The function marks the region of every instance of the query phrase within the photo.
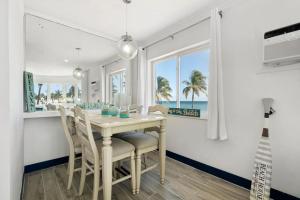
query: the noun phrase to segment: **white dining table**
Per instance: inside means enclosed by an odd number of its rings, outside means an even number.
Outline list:
[[[109,117],[94,113],[89,113],[90,121],[93,129],[101,134],[103,139],[102,158],[102,168],[103,190],[103,200],[111,200],[112,192],[112,153],[111,138],[114,134],[131,131],[139,130],[147,128],[156,127],[160,127],[159,138],[160,176],[160,180],[163,185],[165,178],[165,170],[166,148],[166,117],[160,115],[150,114],[130,114],[130,118]]]

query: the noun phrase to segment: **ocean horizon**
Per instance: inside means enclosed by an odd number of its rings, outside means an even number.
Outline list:
[[[194,101],[193,104],[193,108],[196,109],[200,109],[200,111],[207,111],[207,106],[208,102],[206,101]],[[177,106],[177,102],[175,101],[160,101],[156,103],[166,106],[170,108],[176,108]],[[192,101],[180,101],[180,108],[191,109],[192,109]]]

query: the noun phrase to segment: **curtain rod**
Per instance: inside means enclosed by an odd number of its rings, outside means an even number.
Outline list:
[[[177,34],[189,29],[211,18],[212,17],[209,16],[205,17],[196,22],[173,33],[165,37],[154,42],[149,44],[142,48],[144,50],[161,42],[169,38],[173,39],[176,34],[177,36]],[[218,12],[222,19],[223,15],[223,11],[221,10]]]
[[[122,60],[123,59],[119,58],[115,60],[113,60],[113,61],[102,65],[103,68],[105,68],[105,67],[118,62]]]
[[[108,40],[113,42],[117,42],[118,41],[110,37],[104,36],[94,32],[77,27],[74,25],[68,24],[61,22],[60,22],[56,20],[48,18],[50,17],[45,17],[38,14],[33,13],[29,11],[25,11],[25,15],[33,16],[34,17],[48,21],[56,24],[60,25],[77,30],[85,33],[93,35],[100,38]]]

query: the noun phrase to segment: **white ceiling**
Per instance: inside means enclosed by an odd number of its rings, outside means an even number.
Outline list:
[[[32,72],[37,75],[53,75],[66,76],[71,75],[75,65],[84,68],[98,66],[101,61],[107,59],[116,53],[115,44],[107,40],[64,26],[38,18],[30,16],[26,16],[26,48],[25,50],[26,70]],[[79,55],[75,48],[81,47]],[[66,58],[70,61],[67,63],[63,62]]]
[[[125,12],[125,6],[122,0],[25,0],[25,8],[28,9],[38,11],[46,15],[52,16],[61,20],[65,21],[95,30],[114,37],[118,37],[124,34]],[[132,2],[128,7],[128,31],[132,36],[138,40],[143,40],[165,27],[178,21],[209,5],[217,1],[218,0],[132,0]]]
[[[27,29],[26,38],[26,62],[27,69],[33,69],[37,74],[50,75],[71,75],[73,65],[78,63],[73,49],[79,46],[82,50],[79,63],[85,66],[90,67],[116,54],[114,46],[111,42],[53,23],[29,16],[26,22]],[[125,30],[125,7],[122,0],[25,0],[25,11],[37,13],[56,19],[62,22],[71,24],[93,32],[97,32],[115,39],[124,34]],[[140,44],[146,41],[150,37],[169,26],[175,24],[181,20],[190,16],[198,11],[222,1],[223,0],[132,0],[132,2],[128,7],[128,31]],[[66,58],[70,59],[70,63],[67,64],[62,61]],[[40,28],[41,24],[44,28]]]

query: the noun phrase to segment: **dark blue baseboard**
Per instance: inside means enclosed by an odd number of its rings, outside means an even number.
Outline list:
[[[247,179],[241,177],[227,172],[213,167],[202,163],[183,156],[172,152],[171,151],[167,151],[166,153],[168,157],[172,158],[178,161],[186,164],[200,170],[208,173],[225,180],[232,183],[240,186],[249,190],[250,190],[251,186],[251,181]],[[271,198],[275,200],[300,200],[299,198],[290,195],[275,189],[271,189]]]
[[[45,161],[42,162],[29,165],[26,165],[24,169],[24,173],[29,173],[35,171],[41,170],[47,168],[62,164],[66,163],[66,161],[67,163],[69,158],[70,157],[66,156],[64,157],[63,157],[51,160]]]

